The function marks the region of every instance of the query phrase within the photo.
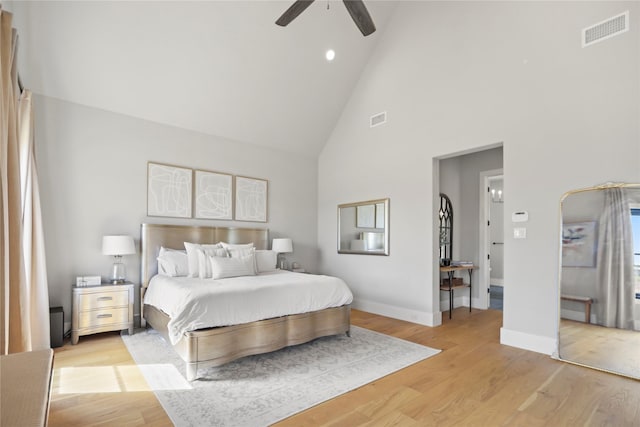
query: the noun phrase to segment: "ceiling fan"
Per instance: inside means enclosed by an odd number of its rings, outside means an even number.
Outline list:
[[[344,4],[355,23],[365,37],[373,33],[376,29],[375,25],[362,0],[343,0]],[[286,26],[297,17],[312,4],[314,0],[296,0],[280,17],[276,22],[277,25],[282,26]]]

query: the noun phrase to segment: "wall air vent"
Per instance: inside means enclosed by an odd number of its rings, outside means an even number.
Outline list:
[[[586,28],[582,29],[582,46],[583,48],[610,38],[628,31],[629,29],[629,10],[621,14],[605,20]]]
[[[381,112],[370,117],[370,127],[372,128],[383,124],[386,123],[386,112]]]

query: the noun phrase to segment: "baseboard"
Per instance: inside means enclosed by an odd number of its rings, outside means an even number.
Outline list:
[[[500,331],[500,343],[506,345],[532,351],[548,355],[552,355],[557,349],[557,338],[551,338],[537,335],[529,334],[517,331],[507,329],[503,327]]]
[[[456,308],[464,306],[468,307],[469,305],[468,300],[469,302],[469,297],[460,295],[461,296],[454,296],[453,307]],[[440,311],[449,311],[449,300],[448,295],[440,300]]]
[[[454,309],[460,307],[469,307],[469,299],[468,295],[463,296],[454,296]],[[483,306],[482,306],[481,302],[479,298],[474,297],[472,300],[472,309],[476,309],[485,310],[488,308]],[[444,297],[446,298],[440,301],[440,307],[441,311],[449,311],[449,301],[448,297]]]
[[[586,321],[585,320],[585,315],[584,311],[577,311],[573,310],[561,309],[561,318],[564,319],[582,322]],[[597,323],[596,315],[591,312],[590,321],[593,325]]]
[[[441,325],[442,321],[442,312],[432,313],[428,313],[376,302],[358,299],[352,303],[352,307],[355,309],[410,322],[432,327]]]

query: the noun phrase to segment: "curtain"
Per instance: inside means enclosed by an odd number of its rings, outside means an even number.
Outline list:
[[[625,189],[621,188],[605,188],[604,209],[600,221],[598,259],[599,287],[598,291],[599,323],[607,327],[615,327],[623,329],[633,329],[634,278],[633,263],[633,247],[632,238],[631,213]]]
[[[31,93],[25,90],[20,96],[16,67],[17,45],[17,33],[12,27],[12,15],[0,8],[0,163],[0,214],[3,224],[0,234],[2,241],[0,249],[0,275],[1,279],[0,300],[0,354],[37,350],[50,347],[49,333],[48,290],[44,252],[44,243],[33,141],[33,125]]]

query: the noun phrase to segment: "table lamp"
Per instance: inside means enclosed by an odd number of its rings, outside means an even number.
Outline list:
[[[110,255],[114,257],[114,262],[110,282],[116,284],[125,282],[126,272],[125,266],[122,262],[122,256],[136,253],[133,239],[131,236],[123,235],[110,235],[106,236],[103,236],[102,247],[102,253],[105,255]]]
[[[278,253],[279,263],[279,268],[283,270],[285,269],[285,261],[283,257],[280,257],[280,254],[287,253],[293,253],[292,240],[288,238],[277,238],[272,240],[272,250]]]

